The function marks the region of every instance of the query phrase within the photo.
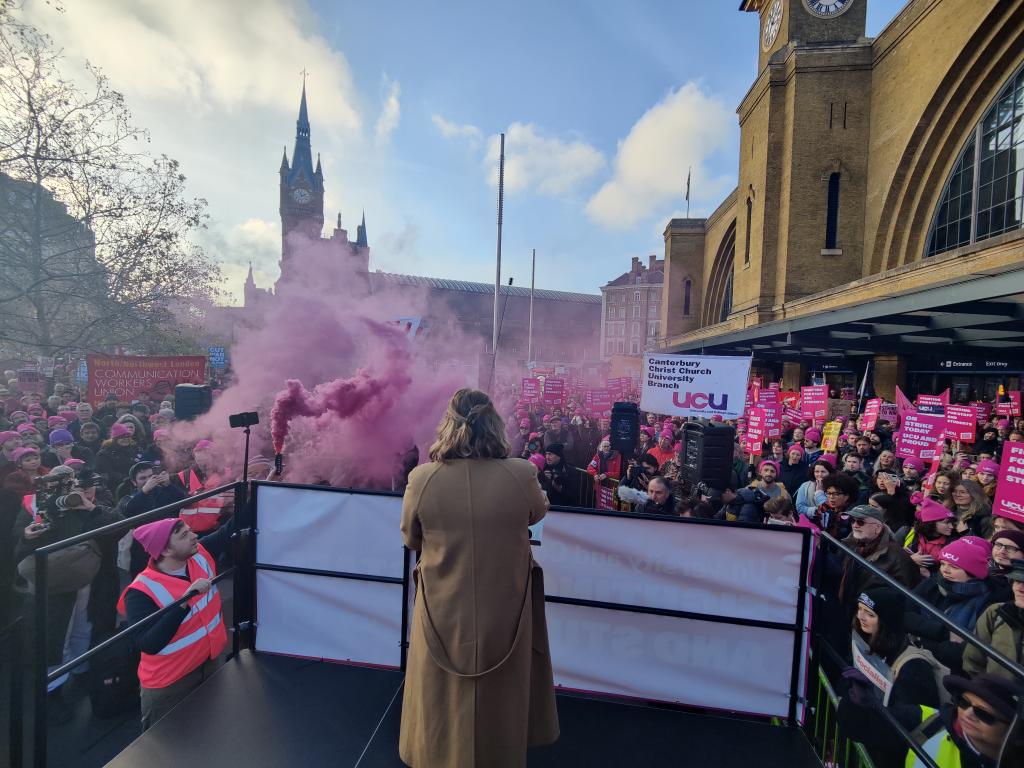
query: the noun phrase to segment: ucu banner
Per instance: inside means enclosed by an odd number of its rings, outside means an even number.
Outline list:
[[[690,356],[683,354],[667,354],[645,353],[640,407],[645,411],[686,418],[709,418],[735,419],[742,416],[749,376],[751,359],[747,357],[717,356]]]

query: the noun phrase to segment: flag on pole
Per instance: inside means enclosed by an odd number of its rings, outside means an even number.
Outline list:
[[[692,166],[688,170],[686,186],[685,200],[687,205],[687,218],[689,218],[690,198],[691,190],[691,186]]]
[[[866,364],[864,373],[860,387],[858,395],[858,399],[863,399],[865,393],[868,376],[872,360],[868,360]]]

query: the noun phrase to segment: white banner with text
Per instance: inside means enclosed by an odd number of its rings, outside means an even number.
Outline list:
[[[739,418],[743,413],[751,361],[750,357],[712,356],[695,356],[683,354],[645,353],[642,375],[641,408],[646,411],[672,416],[731,419]]]

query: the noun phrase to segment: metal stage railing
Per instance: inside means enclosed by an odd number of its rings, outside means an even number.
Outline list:
[[[136,624],[123,628],[79,657],[64,663],[51,672],[47,669],[47,600],[48,556],[85,541],[120,536],[139,525],[171,516],[195,501],[231,491],[235,496],[233,565],[217,575],[216,582],[232,577],[233,593],[232,645],[228,658],[237,655],[241,649],[254,647],[256,574],[258,570],[300,572],[304,569],[257,562],[255,541],[258,530],[259,486],[287,487],[363,495],[400,496],[392,493],[251,481],[231,483],[150,512],[35,550],[36,592],[30,597],[34,611],[31,622],[21,616],[0,631],[0,649],[6,642],[11,648],[10,700],[8,760],[12,768],[25,766],[22,674],[18,651],[26,639],[35,650],[31,671],[31,708],[25,713],[32,746],[29,764],[35,768],[47,768],[47,685],[121,642],[128,642],[133,634],[182,602],[164,608]],[[806,669],[808,694],[798,688],[798,664],[804,648],[803,622],[806,600],[801,599],[795,624],[776,627],[795,631],[792,690],[788,727],[798,726],[797,703],[805,704],[807,713],[802,728],[820,758],[839,766],[871,766],[864,749],[843,739],[835,725],[836,681],[827,677],[828,660],[840,655],[829,645],[821,621],[826,612],[812,611],[810,668]],[[825,556],[850,560],[902,594],[906,599],[997,663],[1024,685],[1024,668],[952,622],[912,592],[828,534],[818,533],[813,573],[818,573]],[[411,557],[403,547],[402,577],[383,577],[364,573],[309,570],[312,575],[368,581],[402,582],[401,669],[405,668],[410,606],[409,581]],[[886,722],[927,767],[936,765],[891,715]],[[673,520],[683,525],[763,528],[770,535],[768,526],[650,516],[652,520]],[[585,515],[606,515],[644,519],[649,516],[575,508],[552,508],[556,511]],[[807,587],[814,608],[832,599],[817,581]],[[659,609],[599,603],[591,608],[659,613]],[[583,604],[587,601],[552,596],[548,603]],[[803,548],[801,572],[808,572],[810,545]],[[679,619],[708,618],[704,615],[680,613]]]

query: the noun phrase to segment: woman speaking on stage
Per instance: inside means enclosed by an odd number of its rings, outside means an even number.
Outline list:
[[[463,388],[452,397],[430,450],[430,462],[411,471],[404,497],[401,528],[406,547],[421,552],[415,572],[416,589],[398,749],[403,762],[415,768],[496,768],[525,765],[527,747],[556,741],[559,731],[544,612],[542,572],[532,559],[527,526],[542,520],[548,508],[533,463],[510,457],[505,425],[485,392]]]

